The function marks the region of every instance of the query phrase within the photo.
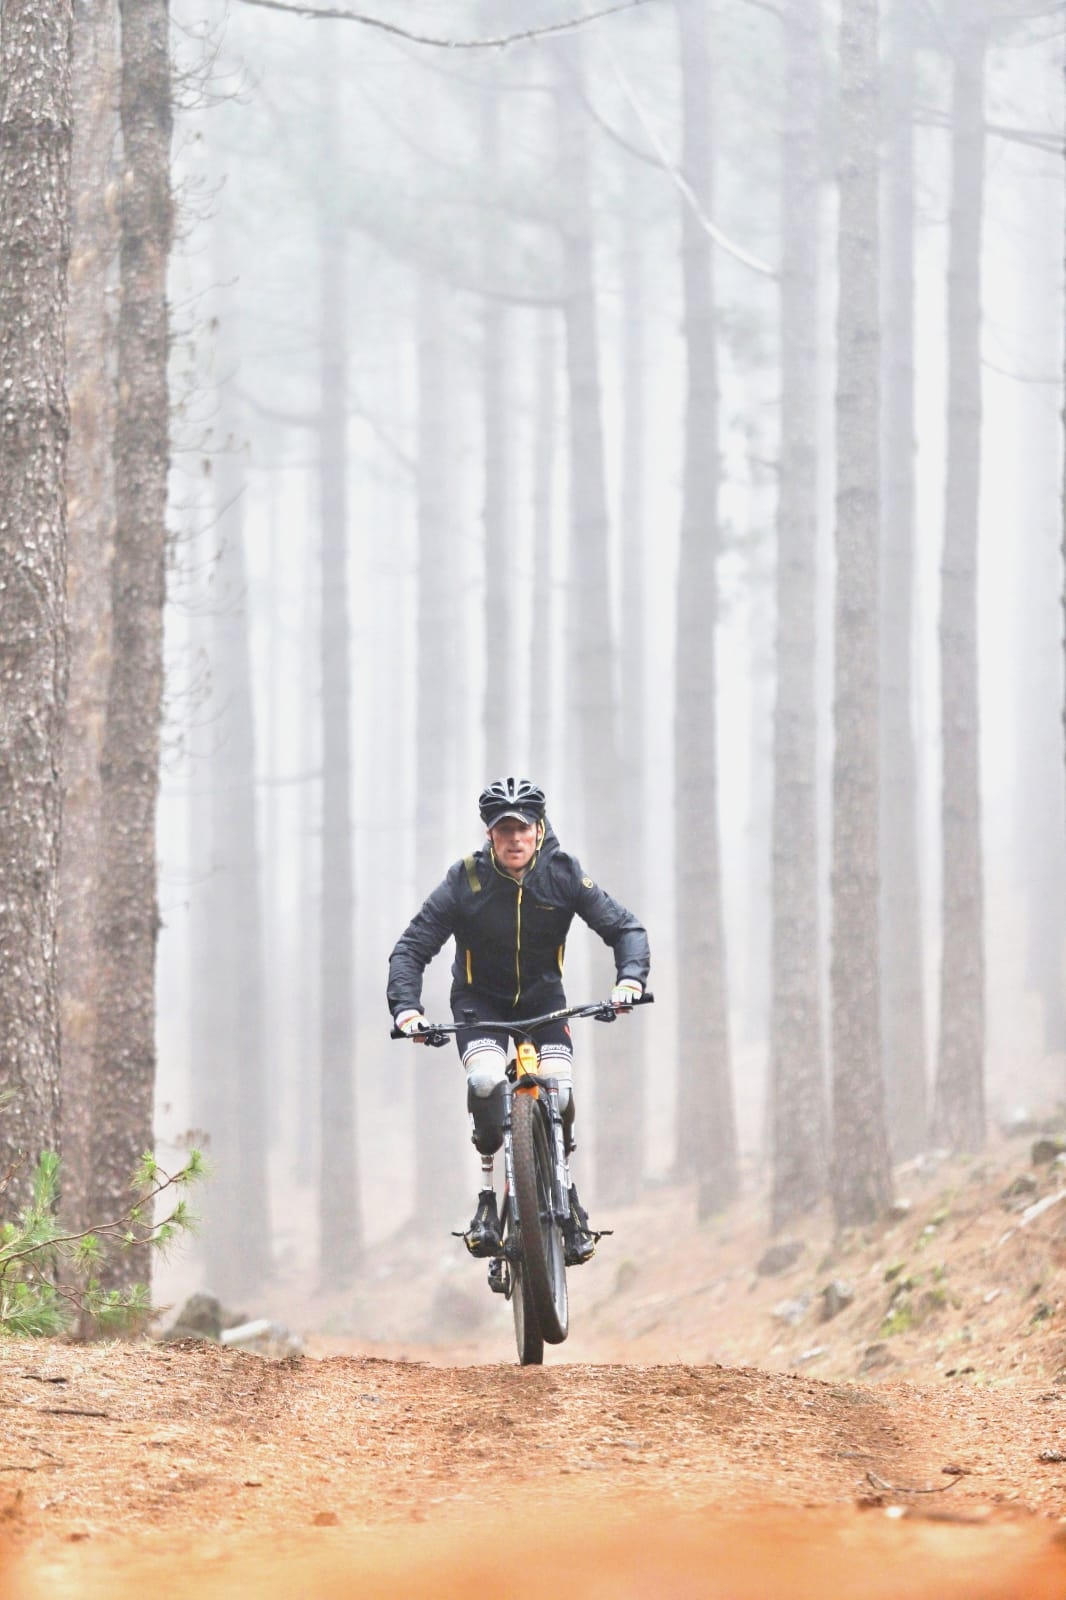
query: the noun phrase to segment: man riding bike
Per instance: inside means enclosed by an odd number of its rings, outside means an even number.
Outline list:
[[[528,779],[508,777],[489,785],[479,796],[479,812],[487,831],[487,845],[452,866],[398,940],[390,956],[387,998],[397,1028],[412,1038],[429,1025],[422,1011],[422,974],[450,936],[455,940],[451,995],[452,1017],[457,1024],[473,1009],[480,1025],[459,1028],[456,1039],[467,1077],[467,1102],[473,1125],[472,1139],[481,1157],[481,1183],[476,1213],[464,1237],[473,1256],[493,1256],[501,1247],[501,1230],[493,1183],[493,1156],[503,1142],[508,1023],[567,1006],[561,978],[566,938],[575,913],[613,950],[617,980],[610,998],[617,1012],[624,1013],[643,992],[651,963],[647,935],[635,916],[586,876],[575,858],[563,851],[547,819],[545,793]],[[539,1031],[537,1040],[544,1072],[558,1080],[567,1154],[573,1147],[572,1045],[569,1026],[563,1020]],[[570,1190],[571,1213],[564,1237],[567,1265],[582,1264],[596,1248],[574,1185]]]

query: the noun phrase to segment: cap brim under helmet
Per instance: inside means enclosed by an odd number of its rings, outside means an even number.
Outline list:
[[[532,814],[515,809],[501,810],[486,821],[486,826],[490,828],[494,827],[505,819],[512,818],[527,826],[535,824],[539,819]]]

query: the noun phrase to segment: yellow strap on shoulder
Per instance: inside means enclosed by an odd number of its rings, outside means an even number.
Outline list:
[[[477,893],[481,891],[482,887],[477,871],[475,858],[472,854],[464,857],[464,865],[469,886],[472,893]]]

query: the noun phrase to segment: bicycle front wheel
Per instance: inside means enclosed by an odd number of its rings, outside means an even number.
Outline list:
[[[568,1333],[568,1300],[563,1240],[554,1215],[552,1196],[552,1157],[549,1132],[540,1102],[528,1093],[517,1092],[512,1099],[512,1144],[516,1194],[519,1216],[521,1281],[531,1300],[544,1341],[554,1345],[564,1341]]]
[[[544,1354],[544,1340],[530,1293],[520,1254],[513,1210],[505,1200],[504,1213],[505,1236],[508,1242],[508,1270],[510,1278],[510,1295],[518,1355],[521,1365],[542,1364]]]

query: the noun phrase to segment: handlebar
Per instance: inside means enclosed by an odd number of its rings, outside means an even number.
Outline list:
[[[408,1034],[393,1026],[390,1039],[423,1043],[435,1047],[442,1047],[447,1043],[448,1037],[467,1027],[503,1028],[509,1033],[527,1035],[550,1022],[579,1017],[589,1017],[606,1022],[613,1022],[618,1014],[610,999],[564,1008],[536,1017],[507,1022],[496,1019],[479,1019],[471,1011],[466,1013],[462,1022],[445,1024],[432,1023],[413,1034]],[[631,1002],[631,1006],[654,1003],[654,994],[645,992]]]

